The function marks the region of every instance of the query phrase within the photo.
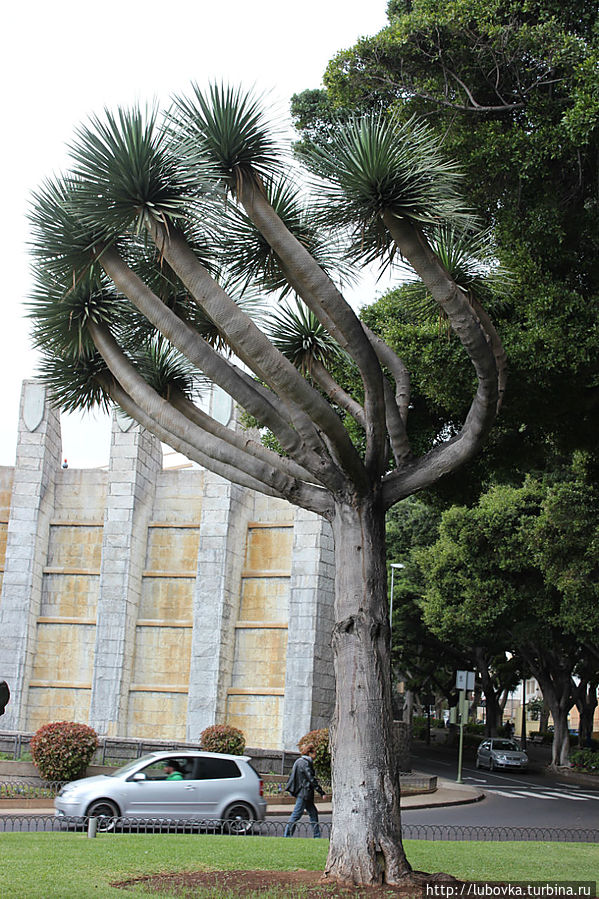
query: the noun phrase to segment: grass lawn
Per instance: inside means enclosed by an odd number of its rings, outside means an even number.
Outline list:
[[[109,883],[147,874],[208,869],[269,869],[282,870],[305,869],[319,870],[324,867],[328,844],[325,840],[260,837],[252,838],[194,835],[102,835],[90,840],[86,834],[26,833],[2,833],[0,837],[0,898],[5,899],[118,899],[167,896],[140,888],[125,890],[109,887]],[[420,870],[448,872],[460,878],[476,880],[595,880],[599,869],[599,846],[587,844],[524,842],[446,842],[406,841],[406,851],[413,867]]]

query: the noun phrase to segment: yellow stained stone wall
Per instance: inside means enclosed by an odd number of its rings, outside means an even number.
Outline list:
[[[152,687],[163,689],[171,687],[187,688],[189,672],[191,645],[191,627],[145,626],[137,626],[136,649],[132,678],[132,690],[136,691],[141,687],[148,689]]]
[[[129,695],[129,720],[137,722],[135,728],[131,728],[128,735],[143,739],[185,740],[185,723],[187,711],[187,693],[138,691],[132,690]]]
[[[246,570],[261,572],[283,571],[290,575],[293,527],[267,527],[257,524],[248,529],[246,549]]]
[[[186,735],[187,701],[190,667],[193,618],[193,594],[198,558],[204,473],[198,470],[161,471],[157,480],[152,521],[148,529],[146,556],[135,637],[132,679],[129,696],[127,736],[184,740]]]
[[[43,579],[43,590],[41,608],[41,617],[91,619],[95,619],[96,615],[99,587],[99,575],[74,574],[55,574],[45,573]]]
[[[275,748],[281,745],[282,733],[283,707],[284,695],[239,695],[229,694],[227,701],[227,710],[226,719],[228,724],[240,728],[246,736],[246,744],[252,747]]]
[[[154,525],[148,529],[148,536],[146,566],[146,570],[155,571],[165,571],[182,573],[191,572],[195,575],[196,563],[199,545],[199,527],[165,526]]]
[[[50,534],[47,561],[47,568],[58,568],[99,571],[101,563],[103,528],[99,526],[71,526],[67,524],[53,524],[50,529]]]
[[[90,703],[96,631],[95,627],[100,574],[103,526],[87,523],[74,524],[56,519],[50,525],[47,562],[43,570],[41,606],[37,626],[34,662],[28,696],[27,728],[33,731],[48,721],[62,720],[87,721]],[[75,500],[79,494],[75,490]]]
[[[227,696],[226,722],[242,729],[248,745],[274,748],[280,745],[281,736],[286,664],[288,611],[293,535],[289,506],[278,505],[269,509],[275,518],[271,521],[253,521],[247,529],[245,565],[242,575],[240,607],[236,628],[234,658],[230,689]]]
[[[46,723],[57,721],[74,721],[83,723],[88,722],[91,693],[90,689],[57,688],[37,687],[32,686],[29,691],[27,729],[33,732]]]
[[[283,627],[279,628],[266,628],[262,627],[248,628],[238,626],[236,637],[236,648],[231,685],[233,689],[237,688],[262,690],[266,688],[284,688],[287,638],[287,629]]]
[[[44,682],[76,684],[82,689],[91,689],[93,666],[95,631],[95,625],[45,623],[38,623],[38,637],[32,675],[32,683]]]
[[[57,474],[54,490],[54,521],[72,522],[77,521],[94,521],[101,525],[103,523],[107,492],[108,478],[107,471],[100,469],[61,469]]]
[[[253,578],[245,577],[242,581],[242,590],[239,620],[247,622],[263,621],[287,623],[288,615],[289,577]]]
[[[14,476],[14,469],[2,466],[0,468],[0,592],[1,592],[6,550],[7,533],[12,491]]]

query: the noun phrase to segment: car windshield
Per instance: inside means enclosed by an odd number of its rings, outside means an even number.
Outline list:
[[[513,741],[509,740],[494,740],[491,747],[495,750],[519,751],[520,747]]]
[[[114,777],[129,773],[132,770],[138,767],[140,763],[149,762],[156,757],[154,754],[149,754],[133,760],[121,767],[117,768],[107,776]]]

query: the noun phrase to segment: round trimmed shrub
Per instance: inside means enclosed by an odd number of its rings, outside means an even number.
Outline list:
[[[33,761],[43,778],[48,781],[68,781],[83,776],[99,744],[96,732],[88,725],[72,722],[62,721],[47,724],[39,728],[32,738],[30,747]]]
[[[317,775],[323,779],[329,780],[331,776],[331,761],[329,732],[329,728],[321,728],[309,732],[300,739],[298,746],[301,752],[303,746],[309,743],[313,744],[316,750],[314,765]]]
[[[206,728],[200,735],[200,745],[203,750],[212,752],[239,755],[244,753],[246,742],[243,732],[238,728],[228,725],[214,725]]]

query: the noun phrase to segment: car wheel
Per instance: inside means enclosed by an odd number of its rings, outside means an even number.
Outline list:
[[[224,816],[224,829],[226,833],[239,835],[251,833],[254,816],[252,809],[244,803],[240,802],[233,804],[226,809]]]
[[[101,799],[91,803],[86,812],[88,817],[94,817],[98,819],[98,831],[106,832],[114,830],[116,821],[120,814],[119,810],[115,803],[107,799]]]
[[[477,756],[475,764],[477,769],[480,769],[481,766],[480,761],[480,760]]]
[[[489,771],[493,771],[495,767],[493,759],[491,758],[489,761]]]

